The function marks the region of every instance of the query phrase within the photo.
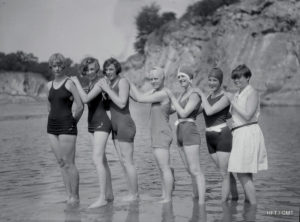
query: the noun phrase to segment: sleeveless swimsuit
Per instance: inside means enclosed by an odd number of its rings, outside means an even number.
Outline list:
[[[255,112],[251,119],[247,121],[234,109],[231,110],[232,118],[234,126],[235,127],[241,126],[232,132],[233,137],[232,144],[232,150],[229,158],[228,165],[228,172],[245,173],[256,173],[261,170],[268,170],[268,162],[267,153],[266,149],[263,135],[260,127],[258,123],[260,112],[260,104],[256,108]],[[247,101],[249,97],[255,90],[251,85],[247,85],[241,92],[237,92],[234,97],[234,102],[238,104],[241,109],[247,110]],[[255,122],[257,124],[248,124]]]
[[[52,85],[50,90],[49,93],[48,99],[50,103],[50,112],[48,116],[47,133],[57,135],[65,134],[72,135],[77,135],[77,124],[72,114],[72,106],[73,102],[70,98],[72,97],[72,93],[66,89],[65,85],[68,80],[67,78],[64,83],[57,89],[56,90],[53,86],[53,82],[52,80]]]
[[[131,116],[129,108],[129,98],[124,108],[120,108],[112,101],[110,101],[111,122],[112,124],[112,139],[124,142],[128,142],[133,143],[136,132],[136,127],[134,122]],[[120,78],[113,84],[112,89],[118,96],[119,92],[119,87],[118,85],[121,78]]]
[[[206,138],[208,150],[210,154],[211,154],[215,153],[219,151],[226,152],[231,152],[232,144],[232,135],[230,130],[228,126],[227,125],[222,128],[219,129],[221,130],[213,131],[206,131]],[[203,112],[204,118],[206,125],[207,128],[214,126],[215,126],[226,123],[226,120],[230,118],[230,115],[229,110],[230,106],[229,105],[220,111],[212,115],[208,116],[204,109]],[[215,97],[217,98],[212,98],[211,95],[207,98],[208,104],[212,105],[219,101],[224,95],[223,93],[222,95]]]
[[[96,131],[103,131],[109,133],[110,133],[112,127],[111,125],[111,121],[108,116],[106,112],[107,101],[103,96],[103,92],[100,92],[95,98],[88,102],[88,132],[93,133]],[[87,90],[89,91],[93,88],[92,87]]]
[[[177,129],[177,142],[178,146],[182,147],[183,146],[200,145],[201,143],[200,135],[195,122],[201,103],[199,101],[199,103],[191,113],[185,118],[189,119],[193,119],[195,121],[191,122],[187,121],[179,122]],[[184,108],[188,102],[188,98],[184,99],[186,100],[181,101],[181,97],[179,100],[179,104]],[[180,118],[178,115],[178,119],[180,120]]]
[[[169,148],[172,142],[172,131],[171,127],[169,123],[169,118],[171,106],[170,100],[167,102],[169,103],[161,104],[161,102],[152,103],[151,108],[151,146],[154,148]]]

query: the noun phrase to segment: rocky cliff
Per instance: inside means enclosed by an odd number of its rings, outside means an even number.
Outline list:
[[[0,103],[11,102],[34,101],[42,99],[45,99],[46,95],[46,85],[47,81],[40,75],[35,73],[9,72],[2,72],[0,75],[1,80],[0,83]]]
[[[213,14],[204,18],[200,16],[182,18],[164,26],[150,35],[146,44],[145,55],[135,55],[130,57],[124,65],[125,75],[144,88],[148,88],[147,75],[152,66],[159,66],[164,67],[167,77],[167,85],[174,90],[179,90],[176,79],[176,71],[181,64],[187,64],[194,68],[196,77],[194,81],[195,85],[205,86],[207,71],[215,66],[219,66],[224,72],[224,88],[234,89],[230,76],[231,70],[240,64],[245,63],[252,71],[251,84],[260,91],[263,104],[268,105],[300,105],[300,1],[286,0],[243,0],[228,6],[221,7]]]

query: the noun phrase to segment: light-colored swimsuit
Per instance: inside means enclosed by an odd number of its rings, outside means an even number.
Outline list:
[[[247,173],[256,173],[260,170],[266,170],[268,166],[267,154],[264,141],[264,138],[259,125],[258,124],[244,125],[251,123],[257,123],[260,111],[259,104],[254,115],[251,120],[247,121],[234,110],[236,109],[231,109],[232,119],[234,124],[233,127],[238,127],[233,132],[232,150],[230,156],[228,166],[228,172]],[[249,85],[240,93],[236,93],[234,99],[234,100],[242,109],[246,110],[247,100],[250,95],[255,90]]]
[[[154,148],[169,148],[172,142],[172,131],[171,127],[169,123],[169,118],[171,106],[170,101],[168,101],[168,103],[161,104],[160,102],[152,103],[151,108],[151,146]]]

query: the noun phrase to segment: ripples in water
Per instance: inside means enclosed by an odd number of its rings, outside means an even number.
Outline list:
[[[244,197],[239,183],[240,201],[231,203],[221,204],[221,177],[209,156],[205,143],[203,119],[199,118],[198,124],[201,134],[202,143],[201,150],[201,166],[205,172],[207,185],[206,197],[207,201],[206,208],[201,207],[191,198],[192,190],[190,178],[185,170],[175,145],[175,138],[171,150],[171,162],[174,169],[176,178],[173,204],[155,204],[161,192],[161,185],[158,171],[156,167],[150,146],[150,141],[148,125],[148,106],[138,106],[132,107],[132,114],[137,126],[137,132],[135,144],[135,159],[139,177],[139,186],[142,201],[130,204],[119,202],[120,198],[126,194],[126,184],[111,141],[108,142],[107,151],[107,156],[112,173],[115,201],[107,206],[96,210],[88,210],[87,206],[95,200],[99,191],[96,173],[92,160],[92,152],[86,128],[86,112],[79,123],[79,136],[77,142],[77,165],[80,172],[80,186],[81,204],[78,208],[72,209],[67,208],[65,204],[65,193],[60,172],[49,146],[46,131],[47,112],[45,104],[38,104],[22,105],[14,104],[1,106],[0,119],[0,139],[1,143],[0,156],[0,221],[142,221],[184,221],[293,221],[298,220],[299,212],[299,203],[300,171],[298,161],[300,157],[299,146],[300,141],[298,137],[300,130],[299,108],[262,108],[261,126],[265,137],[269,160],[269,170],[258,173],[255,177],[258,201],[257,208],[243,203]],[[293,211],[293,215],[274,215],[277,211],[282,214],[283,210]]]

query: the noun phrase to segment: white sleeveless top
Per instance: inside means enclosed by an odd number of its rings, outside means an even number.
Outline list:
[[[233,125],[233,127],[239,126],[250,122],[257,122],[260,114],[260,110],[259,101],[255,112],[255,113],[251,119],[247,121],[231,107],[230,106],[230,111],[232,115]],[[251,85],[247,85],[242,91],[241,93],[237,92],[238,93],[235,93],[233,101],[237,103],[243,110],[246,110],[247,100],[250,94],[253,93],[254,89]]]

